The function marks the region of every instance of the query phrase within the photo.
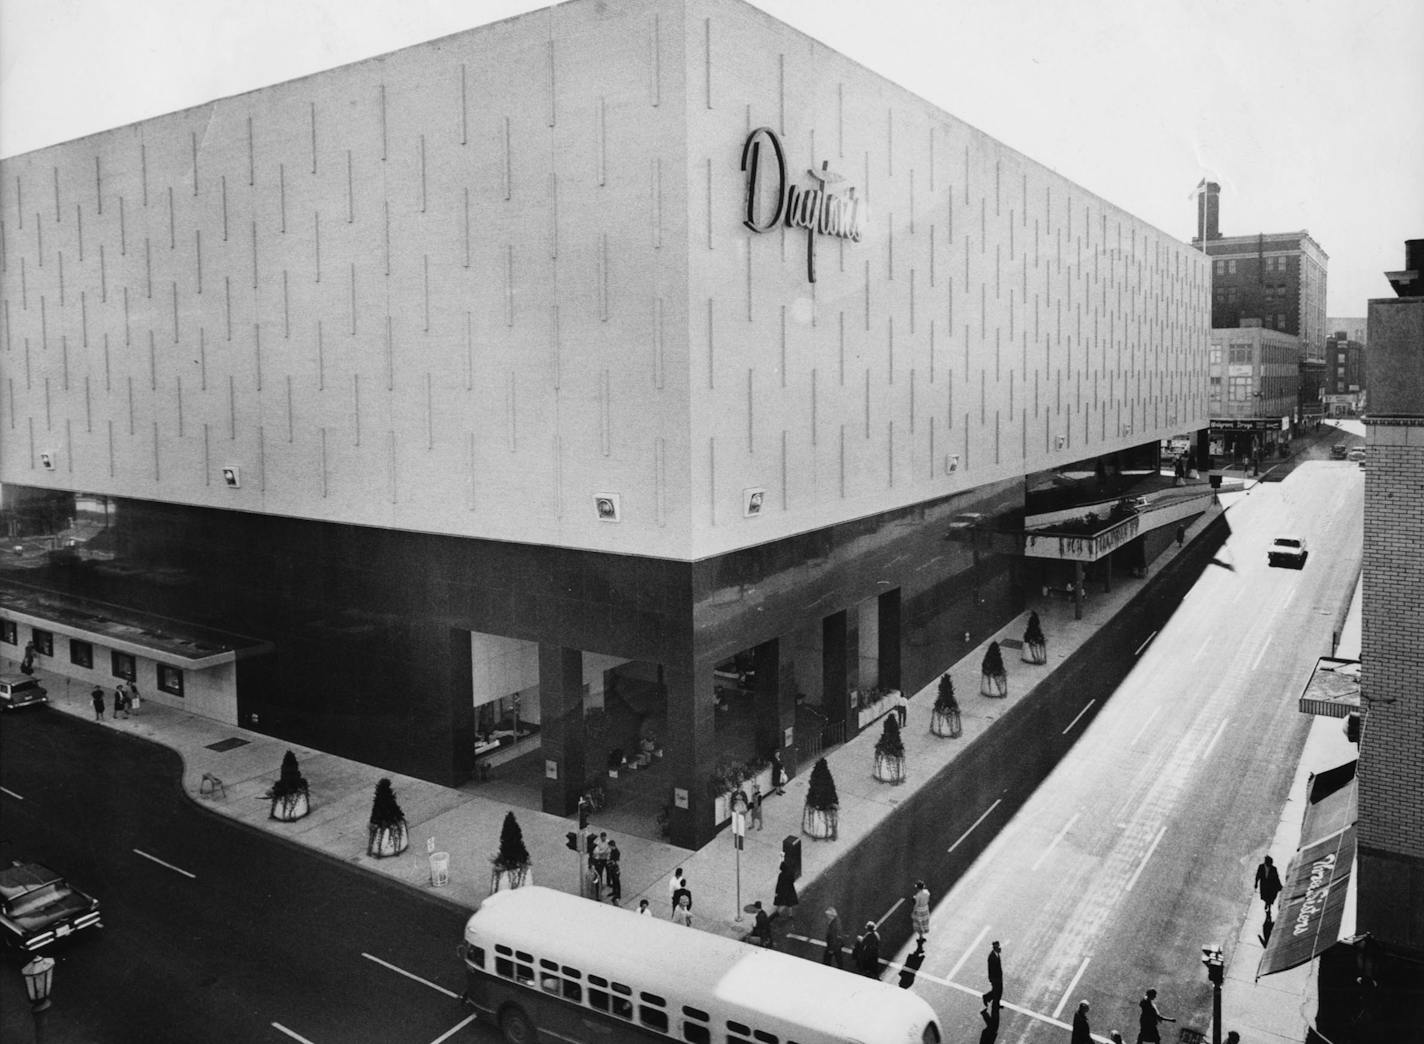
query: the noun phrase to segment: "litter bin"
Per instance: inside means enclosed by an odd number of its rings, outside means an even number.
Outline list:
[[[799,879],[802,871],[801,840],[799,836],[789,835],[784,838],[782,846],[784,863],[788,869],[793,880]]]
[[[449,852],[436,852],[429,855],[431,884],[437,887],[448,885],[449,861]]]

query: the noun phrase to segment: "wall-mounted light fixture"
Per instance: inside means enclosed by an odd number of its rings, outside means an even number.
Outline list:
[[[597,519],[602,522],[621,522],[621,494],[614,492],[598,492],[593,494],[594,505]]]
[[[230,488],[240,488],[240,467],[233,465],[228,465],[221,468],[221,472],[223,480],[226,486]]]
[[[744,517],[755,517],[760,515],[764,506],[765,492],[764,488],[757,487],[743,489],[743,509]]]

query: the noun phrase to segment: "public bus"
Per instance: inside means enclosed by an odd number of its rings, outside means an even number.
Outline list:
[[[871,978],[543,887],[531,886],[491,894],[468,920],[460,949],[468,979],[463,999],[485,1021],[499,1027],[508,1043],[673,1041],[706,1044],[941,1044],[934,1010],[919,996]]]

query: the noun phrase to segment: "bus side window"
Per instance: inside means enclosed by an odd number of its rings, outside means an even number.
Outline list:
[[[660,996],[640,991],[640,1019],[643,1024],[663,1033],[667,1033],[669,1024],[666,1009],[666,1000]]]
[[[561,981],[559,975],[559,966],[556,962],[545,959],[540,959],[540,987],[547,993],[558,995],[561,989]]]
[[[760,1030],[753,1031],[753,1038],[762,1044],[779,1044],[778,1038],[774,1035]]]
[[[611,984],[614,992],[612,999],[612,1014],[631,1021],[634,1014],[634,1009],[631,997],[632,992],[630,987],[616,982]]]
[[[728,1020],[726,1040],[727,1044],[752,1044],[751,1030],[748,1026],[732,1020]]]
[[[562,990],[564,998],[576,1003],[582,1003],[582,988],[578,980],[582,978],[582,973],[576,969],[565,965],[562,969],[564,978]]]
[[[711,1018],[707,1012],[686,1005],[681,1009],[684,1016],[682,1031],[682,1039],[690,1044],[711,1044],[711,1035],[707,1024]]]
[[[610,997],[606,989],[608,981],[600,976],[589,974],[588,979],[589,986],[588,993],[589,1004],[595,1009],[606,1012],[610,1010]]]
[[[521,951],[515,951],[516,963],[515,969],[517,981],[525,985],[533,985],[535,981],[534,970],[533,966],[534,962],[532,955]]]

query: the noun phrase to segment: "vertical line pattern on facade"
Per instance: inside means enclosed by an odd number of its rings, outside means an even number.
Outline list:
[[[170,184],[167,189],[168,212],[170,228],[170,250],[176,249],[176,219],[173,188]]]
[[[394,371],[395,367],[393,337],[393,319],[389,313],[385,316],[384,331],[384,343],[386,388],[389,392],[393,390]]]
[[[58,286],[61,309],[63,309],[66,303],[64,271],[64,255],[62,251],[58,251],[57,256]]]
[[[503,139],[502,143],[503,149],[503,190],[504,200],[509,201],[512,197],[512,142],[511,119],[506,115],[503,119]]]
[[[262,373],[261,328],[260,323],[253,322],[253,335],[256,389],[259,393],[262,389]]]
[[[933,479],[936,473],[937,465],[936,442],[936,418],[933,412],[930,416],[928,440],[929,447],[928,460],[928,478]]]
[[[203,290],[202,245],[201,229],[195,229],[195,269],[196,291],[197,295],[201,297]]]
[[[115,474],[115,453],[114,440],[113,419],[107,420],[108,438],[108,464],[109,476],[112,478]]]
[[[173,332],[173,340],[175,344],[179,342],[180,338],[179,312],[178,303],[178,289],[176,281],[171,282],[172,294],[172,310]]]
[[[135,404],[133,386],[133,379],[132,375],[126,375],[127,402],[128,406],[128,432],[131,437],[135,434]]]
[[[514,260],[513,247],[512,243],[506,245],[505,282],[505,312],[506,326],[512,328],[515,322],[514,307]]]
[[[509,371],[507,380],[506,403],[508,447],[511,453],[517,451],[516,412],[516,376],[514,371]]]
[[[152,299],[152,289],[153,285],[151,257],[151,240],[145,236],[144,243],[145,261],[146,295],[146,299]]]
[[[556,100],[557,96],[555,58],[555,42],[552,36],[553,28],[550,24],[551,38],[546,41],[546,86],[548,97],[547,126],[552,129],[556,124]],[[552,23],[552,9],[550,9],[550,19]]]
[[[598,395],[600,438],[600,450],[602,455],[606,457],[611,454],[610,421],[610,403],[611,391],[609,373],[608,368],[603,368],[599,375]]]
[[[156,391],[157,385],[156,358],[156,350],[154,333],[151,328],[148,332],[148,358],[150,370],[150,391]]]
[[[705,106],[708,111],[713,108],[712,99],[712,89],[711,22],[710,18],[704,18],[704,81]]]

